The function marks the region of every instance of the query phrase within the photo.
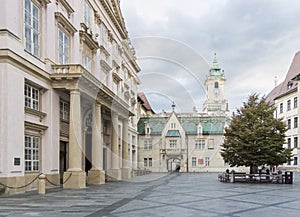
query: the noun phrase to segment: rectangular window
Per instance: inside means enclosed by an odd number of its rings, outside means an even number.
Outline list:
[[[291,129],[291,119],[288,119],[287,122],[287,129]]]
[[[287,103],[287,110],[290,111],[291,109],[291,100],[288,100]]]
[[[150,140],[145,140],[144,143],[144,148],[145,150],[150,149],[152,149],[152,141]]]
[[[170,148],[176,148],[177,146],[177,140],[170,140]]]
[[[24,25],[25,29],[25,49],[29,52],[35,56],[39,57],[40,55],[40,26],[39,28],[40,22],[40,15],[39,8],[30,0],[25,0],[25,6],[24,11],[25,17],[24,21],[25,21]]]
[[[294,148],[297,148],[298,146],[298,137],[294,137]]]
[[[36,88],[28,84],[25,84],[24,90],[25,102],[25,107],[30,108],[35,110],[39,110],[39,90]]]
[[[294,157],[294,165],[297,165],[298,164],[297,160],[298,162],[298,158],[296,157]]]
[[[144,142],[144,149],[147,150],[148,148],[148,141],[146,139]]]
[[[214,149],[214,139],[209,139],[208,142],[208,149]]]
[[[69,41],[70,43],[69,35],[64,32],[63,30],[59,29],[58,32],[58,49],[59,63],[62,64],[67,64],[69,61]]]
[[[280,113],[283,113],[283,103],[280,103]]]
[[[105,49],[107,45],[107,30],[105,26],[103,24],[101,27],[101,44]]]
[[[144,158],[144,166],[147,167],[148,166],[148,162],[147,158]]]
[[[297,103],[298,105],[297,101],[298,101],[296,96],[295,98],[294,96],[294,108],[297,108]]]
[[[60,118],[66,121],[70,120],[69,119],[69,110],[70,108],[69,103],[68,103],[64,101],[60,101]]]
[[[296,117],[294,117],[294,128],[298,128],[298,118]]]
[[[24,156],[25,162],[25,171],[32,172],[40,171],[39,170],[39,162],[40,156],[39,158],[40,146],[40,138],[35,136],[33,136],[25,135],[25,158]]]
[[[87,1],[85,0],[84,3],[84,24],[88,27],[92,26],[91,25],[91,8]]]
[[[291,138],[288,138],[287,141],[287,146],[290,150],[291,146]]]
[[[196,167],[196,157],[192,157],[192,167]]]
[[[83,64],[83,65],[86,69],[87,70],[90,72],[91,72],[91,67],[92,63],[90,62],[92,62],[90,57],[88,56],[84,53],[83,54],[82,60]]]
[[[195,149],[201,150],[205,149],[205,140],[200,139],[202,140],[197,139],[196,141],[195,139]]]
[[[210,158],[209,157],[205,157],[205,166],[209,166],[210,164]]]
[[[152,158],[149,158],[148,163],[149,167],[152,167]]]

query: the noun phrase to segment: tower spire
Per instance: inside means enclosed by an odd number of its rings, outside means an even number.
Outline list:
[[[220,70],[221,69],[218,62],[217,57],[215,52],[214,55],[212,67],[211,69],[215,69]]]

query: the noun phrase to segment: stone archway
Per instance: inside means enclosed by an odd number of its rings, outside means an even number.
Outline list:
[[[172,157],[168,159],[167,160],[167,168],[168,172],[179,172],[181,163],[181,159],[177,157]]]

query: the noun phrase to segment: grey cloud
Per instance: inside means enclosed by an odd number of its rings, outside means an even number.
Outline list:
[[[165,49],[169,43],[162,42],[159,46],[151,46],[151,44],[133,43],[137,48],[137,55],[144,56],[143,52],[157,56],[167,57],[171,55],[175,61],[180,63],[194,73],[199,80],[203,80],[208,72],[208,66],[204,67],[199,67],[197,56],[203,57],[204,60],[208,59],[210,63],[214,51],[217,52],[219,61],[225,72],[227,79],[227,94],[231,109],[237,108],[250,92],[260,92],[263,94],[267,93],[273,86],[272,78],[276,75],[283,78],[289,66],[291,60],[294,54],[300,47],[300,33],[298,21],[298,17],[300,9],[300,2],[296,0],[285,1],[277,0],[256,0],[246,1],[234,0],[226,1],[226,4],[215,4],[210,13],[205,14],[205,16],[197,16],[200,14],[192,14],[172,5],[183,4],[182,1],[178,1],[174,0],[166,10],[168,20],[163,23],[148,23],[143,19],[139,19],[137,12],[138,8],[133,5],[129,7],[131,11],[124,11],[125,20],[132,38],[143,36],[158,36],[182,42],[193,50],[195,50],[195,54],[186,54],[184,50],[178,52],[177,47]],[[152,66],[157,66],[159,71],[168,73],[168,63],[153,61]],[[196,87],[189,88],[192,94],[201,101],[200,96],[203,93],[198,92]],[[203,1],[187,1],[196,8],[201,8]],[[174,70],[178,74],[186,75],[182,67],[182,71],[178,69]],[[256,79],[246,79],[250,76]],[[130,4],[127,0],[125,4]],[[151,66],[151,62],[147,64]]]

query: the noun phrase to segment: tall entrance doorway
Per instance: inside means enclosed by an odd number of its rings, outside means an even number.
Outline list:
[[[85,126],[85,172],[88,172],[92,167],[92,114],[90,111],[86,117]]]
[[[62,185],[63,181],[63,175],[66,170],[67,170],[68,166],[67,164],[68,160],[68,143],[63,141],[60,141],[60,147],[59,162],[59,166],[60,182]]]

